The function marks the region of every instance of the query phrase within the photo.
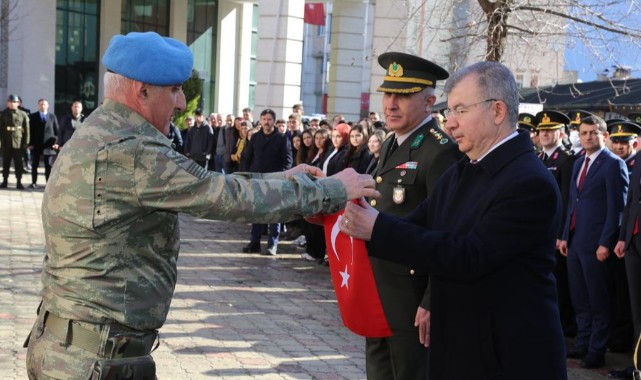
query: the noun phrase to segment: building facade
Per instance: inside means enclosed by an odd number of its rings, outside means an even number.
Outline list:
[[[194,68],[203,82],[201,105],[205,111],[238,114],[247,106],[259,110],[269,107],[285,118],[291,111],[291,105],[303,102],[306,113],[344,114],[347,120],[357,120],[371,110],[381,112],[382,97],[375,91],[385,72],[375,60],[380,53],[395,50],[421,55],[452,71],[483,58],[485,45],[478,4],[475,0],[398,1],[390,0],[348,0],[323,2],[327,18],[323,27],[304,23],[305,6],[315,1],[295,0],[70,0],[0,0],[0,98],[15,92],[22,97],[25,107],[35,109],[39,97],[48,99],[54,112],[61,116],[68,112],[72,101],[81,99],[88,114],[102,102],[102,78],[106,69],[99,62],[113,35],[134,32],[153,31],[184,41],[194,53]],[[504,62],[513,69],[519,83],[524,87],[549,85],[558,82],[563,65],[563,43],[557,38],[526,43],[517,38],[509,41]],[[470,25],[480,25],[476,32],[470,33]]]

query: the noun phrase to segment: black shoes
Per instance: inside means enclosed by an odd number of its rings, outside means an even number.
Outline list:
[[[628,380],[632,380],[633,378],[634,367],[632,366],[631,366],[623,370],[612,370],[608,372],[608,378],[615,379]]]
[[[7,184],[7,180],[5,180],[1,183],[0,184],[0,188],[7,188],[8,182]]]
[[[588,354],[583,359],[580,364],[582,368],[589,369],[602,368],[605,364],[605,359],[604,355]]]
[[[20,190],[24,190],[25,188],[19,181],[16,186],[16,189]]]
[[[572,359],[583,359],[587,354],[587,349],[573,348],[567,351],[566,357]]]
[[[260,245],[258,245],[250,243],[248,245],[242,248],[242,252],[245,253],[259,253],[260,251]]]

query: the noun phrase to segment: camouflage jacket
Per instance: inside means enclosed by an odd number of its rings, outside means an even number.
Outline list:
[[[131,328],[142,330],[160,328],[166,319],[177,277],[176,263],[180,244],[177,212],[184,212],[205,218],[246,222],[280,222],[320,212],[333,213],[346,203],[346,192],[341,183],[334,179],[313,179],[309,175],[297,174],[285,180],[284,173],[223,175],[215,172],[209,172],[171,148],[171,141],[135,112],[119,103],[108,100],[90,115],[65,146],[56,162],[44,195],[42,214],[47,253],[44,262],[42,294],[45,308],[60,317],[95,323],[116,322]]]
[[[30,138],[30,131],[28,114],[19,109],[13,110],[7,108],[0,113],[0,137],[1,145],[5,147],[11,147],[14,149],[25,149],[28,145]]]

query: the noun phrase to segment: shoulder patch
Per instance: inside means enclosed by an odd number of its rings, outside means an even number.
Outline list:
[[[441,132],[434,129],[435,128],[430,128],[430,133],[438,143],[442,144],[440,145],[447,144],[449,141],[449,139],[445,136]]]
[[[207,170],[198,164],[194,161],[190,159],[187,159],[178,164],[181,167],[190,174],[200,179],[201,179],[205,178],[208,174]]]

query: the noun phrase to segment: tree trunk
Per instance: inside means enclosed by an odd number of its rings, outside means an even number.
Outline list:
[[[486,60],[500,62],[504,52],[507,36],[507,20],[510,10],[510,5],[514,0],[478,0],[479,4],[484,12],[488,22],[487,37]]]

